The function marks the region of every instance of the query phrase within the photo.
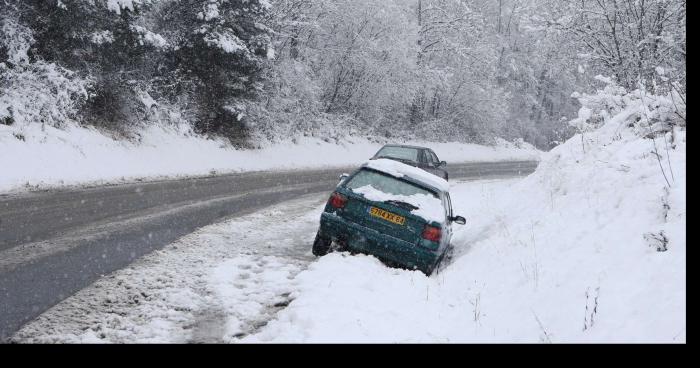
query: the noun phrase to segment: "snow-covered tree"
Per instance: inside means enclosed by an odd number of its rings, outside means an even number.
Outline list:
[[[614,76],[621,85],[629,89],[635,89],[640,82],[653,91],[658,86],[667,84],[659,78],[658,68],[665,70],[667,75],[672,75],[673,79],[685,85],[686,31],[686,0],[639,0],[635,1],[615,0],[572,0],[562,3],[551,4],[552,8],[558,10],[557,17],[552,20],[557,26],[573,35],[588,59],[599,68],[603,74]]]
[[[685,1],[677,0],[137,0],[0,0],[0,59],[2,63],[0,121],[44,121],[59,126],[61,120],[72,120],[129,134],[150,123],[169,121],[188,122],[200,133],[222,135],[239,145],[303,134],[327,137],[358,134],[392,139],[415,138],[490,143],[499,137],[511,140],[522,139],[546,150],[572,135],[575,129],[563,122],[576,116],[580,101],[571,97],[574,91],[591,92],[596,86],[596,74],[613,77],[622,88],[678,97],[685,104]],[[66,100],[56,112],[30,113],[24,107],[39,99],[39,89],[20,87],[24,83],[41,83],[52,75],[60,76],[44,101]]]
[[[195,127],[201,132],[226,135],[237,143],[243,143],[247,137],[246,116],[246,100],[255,96],[261,89],[259,78],[270,50],[269,29],[262,22],[270,5],[266,1],[250,0],[171,0],[158,9],[158,29],[173,46],[168,52],[165,74],[171,75],[176,84],[181,79],[188,81],[184,87],[189,89],[196,105]]]

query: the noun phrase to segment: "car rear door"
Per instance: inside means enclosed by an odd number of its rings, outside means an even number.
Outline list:
[[[429,156],[430,156],[433,163],[434,170],[435,175],[440,176],[438,177],[446,178],[447,176],[447,171],[443,168],[439,167],[440,163],[439,159],[435,153],[431,150],[429,152]]]
[[[403,208],[387,203],[368,200],[361,194],[353,193],[348,195],[349,200],[347,205],[352,209],[352,213],[340,215],[350,217],[348,219],[380,233],[394,237],[415,244],[420,240],[422,232],[427,222],[426,220],[418,216],[414,215],[409,211]]]
[[[375,231],[412,243],[420,241],[422,233],[428,221],[412,212],[413,208],[424,202],[421,200],[412,204],[401,201],[412,195],[424,195],[434,199],[437,203],[441,200],[438,193],[414,183],[378,171],[364,169],[359,171],[339,188],[337,190],[347,197],[347,202],[344,209],[335,213],[345,219]],[[430,202],[425,205],[430,207]]]
[[[441,170],[437,168],[438,161],[437,163],[429,150],[422,150],[422,155],[424,163],[422,167],[425,171],[429,172],[434,175],[441,177],[443,177]]]

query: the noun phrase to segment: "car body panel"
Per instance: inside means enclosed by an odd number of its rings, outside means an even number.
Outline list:
[[[420,248],[413,243],[402,240],[347,220],[332,213],[323,212],[321,219],[320,233],[336,241],[344,243],[349,250],[374,255],[383,260],[397,263],[409,268],[414,268],[426,271],[432,270],[439,257],[440,252]]]
[[[397,178],[367,167],[362,167],[340,182],[334,191],[348,199],[343,208],[335,208],[328,201],[321,216],[319,234],[323,237],[344,245],[350,250],[374,255],[383,260],[392,262],[408,268],[414,268],[430,274],[449,246],[452,234],[450,194],[409,177]],[[443,204],[445,211],[444,220],[440,222],[427,220],[402,207],[389,203],[371,200],[345,186],[362,170],[371,170],[390,177],[394,180],[402,180],[432,191]],[[400,225],[370,215],[369,210],[372,206],[405,218],[405,223]],[[440,242],[433,242],[423,238],[422,233],[427,224],[441,228],[442,234]]]

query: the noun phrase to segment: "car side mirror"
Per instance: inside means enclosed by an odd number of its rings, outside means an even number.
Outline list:
[[[466,220],[464,217],[460,216],[453,216],[451,219],[451,221],[456,223],[462,225],[466,224]]]
[[[348,176],[349,178],[349,174],[345,173],[344,173],[339,176],[339,180],[341,181],[347,178]]]
[[[438,165],[438,167],[443,167],[447,165],[446,161],[441,161]]]

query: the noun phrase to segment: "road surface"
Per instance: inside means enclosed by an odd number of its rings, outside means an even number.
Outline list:
[[[0,196],[0,312],[0,341],[4,341],[23,325],[57,303],[97,280],[101,276],[125,267],[138,258],[162,247],[200,227],[231,217],[250,213],[267,206],[293,199],[306,194],[330,191],[337,182],[339,173],[350,172],[352,168],[335,169],[259,172],[100,187],[76,190],[59,190],[4,196]],[[516,162],[448,164],[450,179],[478,179],[521,176],[531,173],[537,167],[537,162],[520,161]]]

